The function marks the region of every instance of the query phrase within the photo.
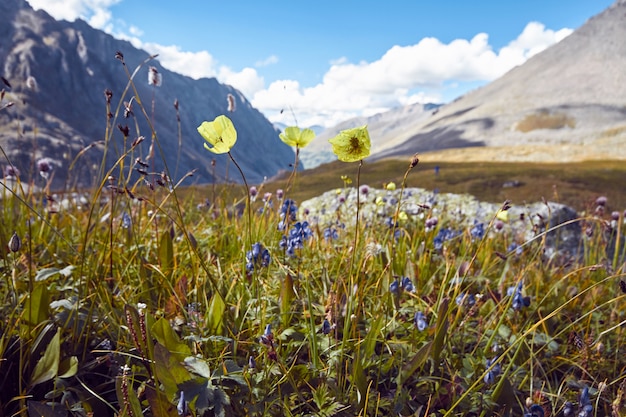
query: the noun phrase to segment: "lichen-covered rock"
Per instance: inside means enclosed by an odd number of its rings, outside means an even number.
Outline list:
[[[384,224],[391,225],[395,218],[396,212],[404,213],[409,221],[423,222],[426,228],[436,218],[435,224],[441,227],[451,226],[471,230],[480,229],[492,234],[507,233],[520,243],[543,238],[545,232],[544,260],[561,264],[577,263],[583,260],[583,243],[581,222],[575,210],[569,206],[552,202],[542,202],[519,205],[513,204],[504,212],[502,204],[483,202],[468,194],[437,193],[419,188],[407,188],[403,190],[385,190],[366,187],[367,192],[359,196],[360,210],[359,214],[361,224],[369,225]],[[302,202],[301,209],[309,222],[325,228],[343,223],[347,228],[355,224],[358,191],[354,188],[343,188],[329,191],[315,198]]]

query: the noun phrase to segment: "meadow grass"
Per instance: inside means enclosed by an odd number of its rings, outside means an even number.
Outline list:
[[[455,223],[444,211],[435,223],[426,207],[421,216],[405,217],[402,188],[413,185],[474,193],[491,201],[501,199],[503,177],[529,184],[549,176],[550,167],[527,164],[514,168],[496,164],[441,164],[437,176],[432,165],[421,163],[411,171],[407,161],[365,162],[357,180],[355,164],[332,164],[313,173],[292,173],[289,185],[279,181],[258,186],[252,199],[243,185],[185,189],[166,172],[131,181],[137,139],[127,138],[112,167],[103,162],[97,187],[87,193],[37,193],[17,179],[4,182],[0,236],[3,279],[0,288],[0,414],[7,415],[249,416],[456,415],[622,415],[626,361],[621,352],[625,283],[622,259],[606,259],[607,235],[622,244],[623,216],[600,211],[585,215],[589,233],[583,240],[585,261],[566,265],[544,261],[544,233],[520,247],[511,235],[494,231],[495,218],[478,232]],[[394,181],[399,190],[388,189],[398,200],[390,212],[391,223],[345,221],[332,224],[310,224],[297,202],[328,189],[367,184],[373,187]],[[574,167],[556,171],[550,181],[563,184],[586,180]],[[124,122],[120,106],[108,120],[107,141],[121,132],[112,127]],[[127,74],[130,93],[138,70]],[[147,132],[157,149],[159,132]],[[595,193],[611,195],[600,181]],[[561,203],[570,195],[557,185]],[[491,180],[494,192],[480,194]]]

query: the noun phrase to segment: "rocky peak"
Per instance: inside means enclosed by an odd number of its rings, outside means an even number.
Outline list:
[[[55,161],[55,181],[57,185],[90,185],[101,182],[103,178],[95,178],[97,166],[105,153],[109,156],[107,170],[119,158],[121,150],[126,146],[117,125],[129,127],[131,143],[139,134],[147,138],[144,145],[134,153],[134,157],[146,158],[150,144],[151,130],[137,103],[139,97],[150,113],[154,96],[154,125],[162,154],[151,171],[161,172],[165,160],[172,176],[178,164],[177,177],[195,169],[194,182],[224,181],[229,158],[211,154],[203,149],[203,143],[195,128],[202,122],[227,113],[227,97],[230,93],[236,98],[237,110],[229,115],[238,131],[238,142],[232,152],[242,166],[250,182],[259,182],[289,167],[294,158],[293,150],[278,139],[278,132],[266,118],[252,106],[240,92],[211,78],[194,80],[163,68],[157,60],[151,60],[148,52],[134,48],[130,43],[116,39],[80,20],[74,22],[56,21],[43,11],[36,12],[23,0],[3,0],[0,4],[0,60],[3,64],[1,74],[11,85],[4,98],[16,104],[0,113],[0,144],[22,174],[38,178],[32,170],[34,158],[48,157]],[[122,51],[129,72],[141,65],[134,80],[139,96],[134,98],[134,118],[123,119],[123,108],[111,126],[113,131],[110,138],[105,138],[107,117],[104,90],[113,92],[112,113],[116,111],[128,82],[127,76],[121,62],[115,59],[116,51]],[[163,84],[159,88],[148,85],[148,66],[154,66],[162,76]],[[179,104],[183,146],[179,147],[178,123],[173,105],[176,99]],[[69,177],[67,170],[75,157],[81,153]],[[101,143],[107,139],[107,151],[101,146],[89,147],[94,143]],[[130,92],[122,100],[130,103],[132,96]],[[230,180],[240,181],[230,170]]]

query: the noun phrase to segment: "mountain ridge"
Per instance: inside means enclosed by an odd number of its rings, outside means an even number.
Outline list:
[[[396,126],[396,119],[418,104],[397,108],[370,118],[353,118],[326,130],[301,152],[304,165],[308,168],[333,160],[327,140],[340,130],[367,123],[372,141],[372,154],[368,159],[373,161],[389,157],[406,157],[418,153],[430,153],[429,158],[451,161],[465,160],[562,162],[595,159],[626,159],[626,86],[626,44],[620,40],[626,38],[626,0],[617,0],[613,5],[589,19],[566,38],[528,59],[525,63],[513,68],[497,79],[417,117],[410,114],[404,119],[401,127]],[[393,134],[386,136],[383,132],[391,130]]]
[[[106,140],[108,170],[130,144],[125,142],[116,125],[128,126],[130,135],[126,142],[131,142],[139,135],[147,138],[132,155],[147,160],[152,136],[148,121],[140,112],[139,99],[149,114],[147,119],[153,120],[162,156],[157,155],[155,165],[149,170],[156,174],[165,168],[159,159],[166,161],[174,182],[186,173],[195,170],[193,182],[225,181],[229,168],[229,159],[225,156],[217,156],[203,149],[203,141],[195,129],[201,122],[225,113],[231,118],[238,132],[238,142],[231,152],[244,170],[249,182],[260,182],[287,169],[295,156],[293,150],[279,141],[277,130],[239,91],[230,86],[220,84],[215,78],[192,79],[165,69],[145,51],[134,48],[131,44],[91,27],[84,21],[56,21],[43,11],[35,11],[23,0],[6,0],[0,7],[0,58],[4,64],[1,74],[8,83],[3,103],[10,101],[15,105],[0,112],[0,144],[10,160],[2,165],[14,165],[25,176],[39,177],[34,169],[35,160],[46,157],[54,161],[55,185],[93,185],[104,178],[97,178],[97,167],[106,151],[103,146],[91,144]],[[111,103],[113,114],[118,104],[124,110],[120,102],[128,80],[123,64],[115,58],[116,51],[121,51],[129,73],[139,69],[133,81],[139,97],[131,91],[122,100],[133,103],[134,118],[111,120],[109,129],[114,129],[109,140],[105,138],[107,121],[104,91],[109,89],[113,95]],[[148,86],[149,66],[154,66],[163,79],[161,87]],[[179,138],[175,100],[179,103],[182,138],[179,160]],[[236,110],[229,113],[227,98],[231,94],[236,102]],[[75,157],[80,154],[72,172],[66,172]],[[235,174],[230,174],[228,180],[241,181]],[[142,176],[134,172],[133,181]]]
[[[391,156],[404,156],[419,152],[474,146],[501,147],[555,145],[575,145],[586,149],[591,158],[595,150],[593,146],[597,141],[622,143],[626,138],[626,44],[619,39],[626,39],[626,1],[619,0],[601,13],[588,19],[586,23],[558,43],[537,54],[489,84],[474,90],[439,108],[437,112],[420,123],[414,130],[405,132],[406,140],[401,144],[373,155],[373,160]],[[626,151],[616,149],[615,158],[626,158]],[[451,143],[457,143],[463,146],[446,146]]]

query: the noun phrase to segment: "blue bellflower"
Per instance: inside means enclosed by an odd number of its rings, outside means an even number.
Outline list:
[[[414,316],[414,320],[413,320],[416,327],[419,331],[424,331],[427,327],[428,323],[427,325],[426,317],[423,312],[419,311],[417,311]]]
[[[493,364],[497,361],[497,357],[486,360],[486,368],[488,369],[492,367],[484,376],[484,381],[486,385],[490,385],[494,383],[496,378],[501,372],[501,367],[500,363]]]
[[[507,295],[513,297],[512,303],[511,305],[514,310],[520,310],[524,307],[528,307],[530,304],[530,297],[523,297],[522,294],[523,283],[521,280],[516,286],[512,286],[507,289]]]
[[[246,270],[251,271],[255,269],[255,267],[266,267],[270,265],[271,257],[269,251],[265,248],[261,244],[257,242],[252,245],[252,249],[246,253]]]
[[[295,250],[303,247],[305,241],[311,237],[312,237],[313,233],[309,227],[309,223],[305,221],[306,222],[298,222],[294,224],[292,228],[289,232],[288,236],[283,235],[280,244],[279,242],[280,247],[286,249],[286,253],[290,256],[295,256]]]
[[[285,230],[288,224],[296,221],[296,216],[298,208],[294,200],[290,199],[285,199],[282,204],[279,213],[281,219],[278,225],[278,230]]]

